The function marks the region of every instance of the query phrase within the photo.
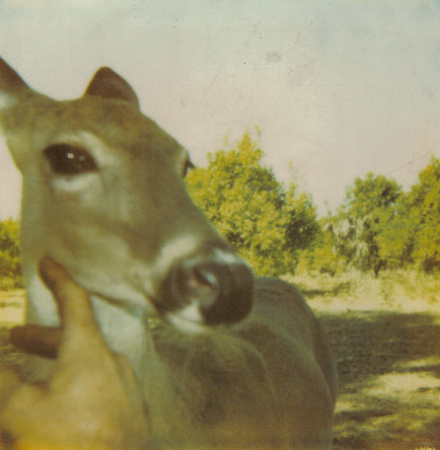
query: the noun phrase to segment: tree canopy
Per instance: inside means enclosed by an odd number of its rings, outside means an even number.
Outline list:
[[[338,215],[338,219],[333,229],[336,241],[336,245],[340,253],[347,257],[348,261],[361,270],[373,270],[377,277],[380,270],[387,266],[387,260],[384,256],[383,246],[384,242],[381,238],[384,230],[396,214],[397,203],[402,193],[401,188],[396,182],[381,175],[375,175],[369,172],[364,179],[356,178],[353,185],[348,188],[345,201]]]
[[[408,195],[405,203],[406,207],[404,213],[407,218],[406,232],[407,246],[412,249],[412,257],[416,264],[426,271],[440,270],[440,160],[432,157],[429,165],[419,173],[419,182],[413,186]]]
[[[261,275],[276,275],[294,271],[298,261],[299,251],[307,247],[315,238],[320,228],[316,219],[316,211],[309,197],[304,194],[298,195],[296,186],[293,182],[287,187],[277,180],[272,170],[262,163],[263,151],[249,133],[245,133],[241,140],[232,148],[219,150],[208,156],[208,167],[194,170],[187,176],[187,184],[195,202],[204,212],[218,230],[254,268]]]
[[[418,181],[408,192],[404,192],[396,182],[383,176],[370,173],[364,178],[357,178],[347,190],[345,201],[336,213],[328,218],[321,224],[324,235],[318,248],[307,253],[308,264],[316,269],[317,263],[319,270],[333,272],[335,267],[341,267],[338,258],[343,257],[347,267],[353,266],[364,271],[373,271],[377,277],[380,270],[415,266],[426,272],[440,271],[440,161],[433,157],[427,167],[420,172]]]

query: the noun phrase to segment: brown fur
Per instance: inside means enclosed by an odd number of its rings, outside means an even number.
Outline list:
[[[336,395],[336,375],[333,361],[318,323],[301,295],[293,286],[275,279],[255,279],[251,314],[235,323],[201,327],[193,333],[172,325],[165,314],[156,313],[169,306],[159,294],[172,265],[184,258],[204,257],[220,249],[225,260],[236,258],[187,196],[181,175],[188,154],[177,142],[139,111],[137,96],[129,85],[109,69],[100,69],[82,99],[59,103],[31,90],[7,64],[0,59],[0,121],[11,152],[24,178],[22,213],[23,264],[29,287],[27,323],[34,327],[16,331],[14,339],[26,352],[57,357],[55,364],[39,356],[28,356],[21,373],[27,384],[9,379],[1,390],[7,400],[2,419],[4,430],[25,446],[31,442],[61,448],[295,448],[330,448],[333,412]],[[65,142],[88,149],[98,163],[99,170],[81,178],[64,180],[51,175],[42,153],[44,147]],[[38,264],[47,254],[62,266],[44,260],[43,274],[49,289],[38,274]],[[38,328],[63,325],[62,332]],[[31,383],[43,383],[43,389]],[[40,342],[35,351],[35,338]]]

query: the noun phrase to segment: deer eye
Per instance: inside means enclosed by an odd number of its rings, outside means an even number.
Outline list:
[[[44,150],[44,154],[50,165],[52,170],[55,174],[72,176],[96,171],[99,170],[95,161],[88,152],[81,148],[66,144],[58,144],[50,146]]]

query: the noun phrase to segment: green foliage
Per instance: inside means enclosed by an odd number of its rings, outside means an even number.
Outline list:
[[[419,173],[419,182],[413,186],[411,190],[408,194],[407,202],[408,206],[406,213],[410,223],[408,228],[412,233],[412,240],[408,239],[408,245],[412,250],[412,256],[415,262],[419,267],[428,272],[435,270],[440,270],[440,160],[432,157],[429,165]]]
[[[379,246],[380,257],[385,261],[388,268],[400,268],[409,267],[413,262],[412,253],[414,238],[416,231],[416,225],[413,218],[409,212],[408,195],[403,193],[399,199],[393,214],[382,229],[381,233],[377,235],[376,239]]]
[[[22,287],[23,282],[19,257],[19,226],[17,222],[10,219],[4,221],[0,221],[0,288],[3,290]]]
[[[208,218],[219,231],[253,267],[260,275],[276,275],[294,271],[297,264],[299,251],[311,244],[319,229],[316,219],[316,212],[309,198],[304,195],[297,195],[294,183],[287,188],[276,179],[271,169],[262,165],[263,152],[249,133],[245,133],[241,141],[236,144],[235,148],[222,149],[208,156],[208,168],[191,171],[187,178],[187,185],[196,204],[204,211]]]
[[[288,221],[286,229],[286,234],[287,244],[291,247],[297,250],[303,250],[309,248],[314,242],[321,231],[319,222],[316,217],[316,210],[310,198],[307,194],[303,193],[298,196],[296,194],[296,186],[292,183],[287,192],[285,209],[288,217]]]
[[[353,186],[347,190],[346,201],[346,208],[354,217],[361,217],[373,213],[371,212],[385,211],[391,206],[395,204],[401,193],[401,189],[394,180],[391,180],[381,175],[375,175],[369,172],[364,180],[360,178],[356,178]]]
[[[387,267],[388,257],[391,252],[395,251],[396,245],[390,245],[389,241],[384,238],[384,232],[397,215],[397,203],[401,196],[401,188],[394,180],[390,180],[383,176],[370,173],[363,179],[357,178],[352,186],[347,190],[346,201],[338,215],[333,230],[336,246],[340,254],[346,257],[348,263],[364,271],[373,270],[377,277],[380,270]]]
[[[409,268],[414,265],[426,272],[440,271],[440,160],[432,158],[430,163],[419,175],[419,180],[408,193],[404,193],[394,180],[390,180],[383,176],[370,173],[363,179],[357,178],[347,192],[346,199],[337,214],[326,219],[322,224],[323,233],[315,248],[306,252],[303,256],[307,270],[334,273],[343,267],[337,259],[343,257],[347,267],[352,266],[363,271],[373,271],[377,278],[380,271],[386,268],[391,269]]]
[[[336,214],[317,222],[315,209],[308,196],[298,195],[294,183],[287,188],[276,180],[271,170],[261,164],[263,152],[247,133],[234,149],[220,150],[209,157],[209,168],[196,171],[189,176],[189,186],[195,200],[219,230],[260,273],[276,275],[294,271],[300,261],[299,270],[311,273],[327,273],[333,276],[351,267],[364,271],[372,271],[377,278],[381,270],[417,267],[426,272],[440,271],[440,159],[432,158],[430,163],[419,175],[419,181],[406,194],[393,179],[370,173],[364,178],[357,178],[347,191],[345,200]]]
[[[337,251],[334,236],[332,232],[332,217],[322,218],[320,222],[320,229],[317,238],[311,246],[306,249],[301,253],[298,272],[313,274],[328,274],[334,276],[345,269],[346,264],[344,258]]]

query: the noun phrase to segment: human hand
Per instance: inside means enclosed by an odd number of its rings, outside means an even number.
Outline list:
[[[1,414],[2,428],[12,439],[16,449],[139,449],[145,447],[148,436],[148,419],[141,387],[126,358],[111,351],[104,340],[94,316],[88,293],[73,281],[62,267],[49,258],[44,258],[40,264],[41,277],[53,294],[60,312],[61,328],[53,328],[30,325],[15,328],[11,335],[11,341],[23,351],[49,357],[57,357],[50,377],[43,386],[20,383],[16,376],[8,374],[2,384],[2,409]]]

